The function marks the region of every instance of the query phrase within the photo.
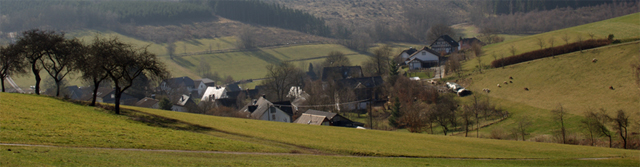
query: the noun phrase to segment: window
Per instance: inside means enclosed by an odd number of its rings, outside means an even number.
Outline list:
[[[276,117],[274,113],[272,116],[272,120],[276,120]]]

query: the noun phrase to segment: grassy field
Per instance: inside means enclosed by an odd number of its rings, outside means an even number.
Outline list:
[[[524,37],[505,41],[500,43],[490,45],[483,47],[484,55],[481,59],[483,64],[487,65],[495,59],[491,56],[496,54],[497,58],[511,56],[509,49],[513,46],[516,48],[516,55],[518,54],[540,49],[540,47],[537,43],[539,38],[546,42],[546,47],[551,46],[549,41],[552,37],[554,40],[554,46],[558,46],[566,43],[562,38],[567,34],[570,43],[578,41],[580,35],[584,39],[590,39],[589,33],[595,34],[594,38],[607,38],[608,34],[613,34],[616,39],[631,38],[635,38],[640,37],[640,21],[637,20],[640,16],[640,13],[633,14],[606,20],[573,27]],[[467,70],[471,70],[477,66],[477,60],[472,60],[465,63],[463,68]]]
[[[478,92],[484,88],[489,88],[493,91],[488,96],[500,98],[549,110],[554,109],[561,103],[570,113],[580,115],[589,108],[594,109],[604,108],[612,113],[618,110],[624,110],[633,113],[637,112],[640,107],[640,98],[637,86],[634,82],[630,65],[630,61],[638,61],[639,42],[628,43],[587,50],[582,53],[577,52],[559,56],[555,58],[546,58],[509,66],[504,69],[500,68],[486,70],[481,74],[471,75],[473,82],[468,88]],[[503,85],[502,81],[509,81],[509,77],[513,77],[513,83]],[[594,58],[598,59],[596,63],[590,62]],[[496,84],[501,84],[502,88],[497,88]],[[615,90],[608,89],[611,85]],[[525,86],[530,91],[524,91]]]
[[[201,126],[213,128],[220,131],[236,134],[251,136],[262,139],[305,146],[311,148],[344,154],[387,156],[447,157],[474,158],[553,158],[604,157],[628,155],[639,155],[638,151],[567,145],[545,143],[523,142],[496,140],[456,137],[436,135],[416,134],[386,131],[364,130],[335,127],[325,127],[283,123],[207,116],[149,109],[135,108],[143,112],[179,120],[187,121]]]
[[[287,152],[291,150],[272,146],[251,143],[223,138],[205,134],[150,126],[125,116],[115,115],[104,110],[61,101],[53,98],[40,96],[5,93],[0,93],[0,139],[0,143],[40,144],[61,146],[84,147],[129,148],[158,149],[212,150],[226,151],[261,152]],[[166,124],[176,124],[170,122]]]
[[[133,166],[490,166],[494,167],[501,166],[632,166],[637,165],[638,161],[630,158],[619,158],[600,160],[557,159],[545,160],[484,160],[462,159],[416,158],[386,158],[329,156],[307,155],[243,155],[204,153],[174,152],[160,152],[113,150],[78,148],[25,147],[0,145],[0,157],[4,157],[0,162],[1,166],[46,166],[50,165],[57,166],[118,166],[122,165]]]
[[[458,33],[458,35],[463,37],[464,38],[470,38],[474,37],[478,38],[481,34],[479,33],[479,29],[473,25],[468,23],[461,23],[463,24],[458,24],[450,26]],[[499,37],[503,37],[505,41],[513,40],[514,39],[527,36],[528,35],[521,34],[523,35],[505,34],[498,34]]]

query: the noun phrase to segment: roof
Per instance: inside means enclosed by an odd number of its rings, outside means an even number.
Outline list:
[[[95,97],[99,97],[103,98],[108,95],[115,90],[113,88],[105,87],[99,87],[97,92],[96,94],[97,96]]]
[[[250,117],[254,119],[259,119],[264,113],[268,111],[270,107],[274,107],[273,103],[270,102],[263,97],[260,97],[260,98],[242,108],[240,111],[247,112],[251,112]]]
[[[375,87],[380,86],[384,83],[384,80],[379,76],[373,76],[375,77],[370,77],[354,78],[344,79],[339,81],[342,85],[343,87],[358,88],[371,88]]]
[[[141,101],[136,102],[135,106],[148,108],[152,108],[153,106],[154,105],[158,103],[159,101],[155,99],[147,97],[144,98],[140,100]]]
[[[431,44],[432,46],[438,39],[442,39],[453,47],[457,47],[459,46],[458,42],[457,42],[452,38],[448,35],[442,35]]]
[[[201,99],[203,101],[209,100],[209,97],[213,96],[215,100],[216,99],[227,98],[227,91],[226,87],[214,86],[210,87],[207,87],[207,88]]]
[[[226,87],[228,92],[242,91],[242,89],[237,85],[239,84],[229,84],[224,86]]]
[[[441,56],[440,53],[439,53],[436,51],[431,49],[426,46],[421,49],[422,50],[417,51],[408,57],[410,58],[419,53],[421,52],[419,51],[423,51],[423,50],[433,54],[439,57]]]
[[[403,52],[404,53],[408,53],[406,54],[411,55],[418,51],[417,49],[411,47],[408,49],[404,50],[397,55],[397,56],[401,56]]]
[[[282,101],[280,102],[272,102],[273,105],[289,115],[292,116],[295,111],[295,109],[293,107],[291,102],[289,101]]]
[[[337,114],[338,113],[333,113],[329,112],[316,110],[310,109],[308,110],[303,114],[305,114],[318,115],[327,117],[329,119],[333,119]]]
[[[485,46],[483,45],[487,45],[485,43],[474,37],[472,38],[465,38],[461,39],[458,43],[462,45],[463,44],[469,45],[475,42],[478,42],[479,44]]]
[[[303,113],[299,118],[294,121],[294,123],[304,124],[315,125],[322,125],[323,122],[329,121],[326,116],[319,115],[315,115]]]
[[[179,86],[180,84],[184,84],[186,86],[192,86],[196,85],[193,83],[195,83],[191,78],[184,76],[183,77],[171,78],[163,81],[165,82],[171,86]]]
[[[185,106],[190,100],[191,102],[190,97],[191,96],[186,95],[182,95],[178,101],[175,105],[181,106]]]
[[[203,79],[194,80],[195,84],[195,87],[197,87],[201,84],[199,83],[204,83],[204,85],[209,86],[215,86],[215,81],[212,80],[207,78],[201,78]]]
[[[362,70],[360,66],[342,66],[338,67],[325,67],[323,68],[322,77],[322,81],[326,81],[327,79],[340,80],[340,79],[353,78],[363,77],[364,76]]]

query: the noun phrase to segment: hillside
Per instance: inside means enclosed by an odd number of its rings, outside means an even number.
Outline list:
[[[595,38],[607,38],[608,34],[613,34],[616,39],[636,38],[640,37],[640,31],[637,30],[640,28],[640,22],[636,19],[640,17],[640,13],[633,14],[592,23],[564,29],[513,39],[483,47],[484,56],[481,57],[483,65],[487,65],[494,60],[493,56],[494,54],[497,58],[511,56],[510,47],[514,46],[516,50],[515,55],[539,49],[538,39],[542,39],[544,42],[546,47],[551,47],[550,40],[552,38],[554,42],[553,46],[565,45],[565,41],[563,39],[566,34],[569,43],[577,42],[580,36],[583,40],[590,39],[589,34],[593,34]],[[474,59],[464,63],[463,69],[468,70],[472,70],[477,66],[478,62]]]
[[[132,107],[126,107],[129,114],[121,115],[114,115],[104,110],[61,101],[54,98],[30,95],[0,93],[0,124],[3,125],[0,134],[0,143],[30,144],[58,146],[72,146],[77,148],[64,148],[33,146],[28,147],[4,145],[0,146],[4,151],[0,155],[7,158],[10,164],[49,164],[53,163],[68,164],[87,164],[110,160],[109,164],[125,164],[134,157],[141,157],[143,162],[170,157],[182,160],[210,161],[201,158],[225,157],[226,160],[215,164],[225,164],[251,158],[256,160],[246,163],[267,162],[275,166],[295,155],[289,154],[247,154],[241,153],[170,151],[174,150],[205,150],[247,152],[287,152],[295,150],[301,154],[336,154],[340,155],[425,157],[427,159],[417,159],[395,158],[382,160],[374,159],[352,164],[357,166],[362,163],[395,164],[433,163],[438,164],[469,164],[463,160],[439,158],[467,158],[512,159],[517,160],[479,162],[488,166],[498,165],[555,164],[561,162],[575,165],[588,162],[578,160],[575,158],[620,157],[628,157],[591,161],[587,163],[603,163],[609,165],[622,165],[637,164],[638,151],[628,150],[529,142],[506,141],[434,135],[405,133],[295,124],[210,116]],[[356,157],[330,156],[302,156],[298,163],[305,164],[311,161],[320,161],[327,164],[335,164],[331,160],[349,162],[363,159]],[[91,147],[106,148],[130,148],[159,149],[166,150],[161,152],[138,150],[114,149],[91,149]],[[37,158],[42,156],[55,157],[63,160],[58,162]],[[151,164],[177,164],[181,161],[158,161]],[[541,159],[537,161],[521,161],[517,159]],[[123,154],[131,157],[123,159]]]

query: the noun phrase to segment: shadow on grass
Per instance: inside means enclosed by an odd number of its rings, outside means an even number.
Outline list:
[[[172,60],[178,64],[179,65],[183,67],[194,67],[195,65],[190,62],[179,56],[174,56]]]
[[[194,39],[192,39],[184,41],[189,44],[198,46],[203,45],[201,42]]]
[[[252,49],[250,50],[249,50],[248,54],[255,57],[263,60],[266,62],[273,64],[277,64],[281,62],[281,60],[271,54],[270,54],[259,49]]]

